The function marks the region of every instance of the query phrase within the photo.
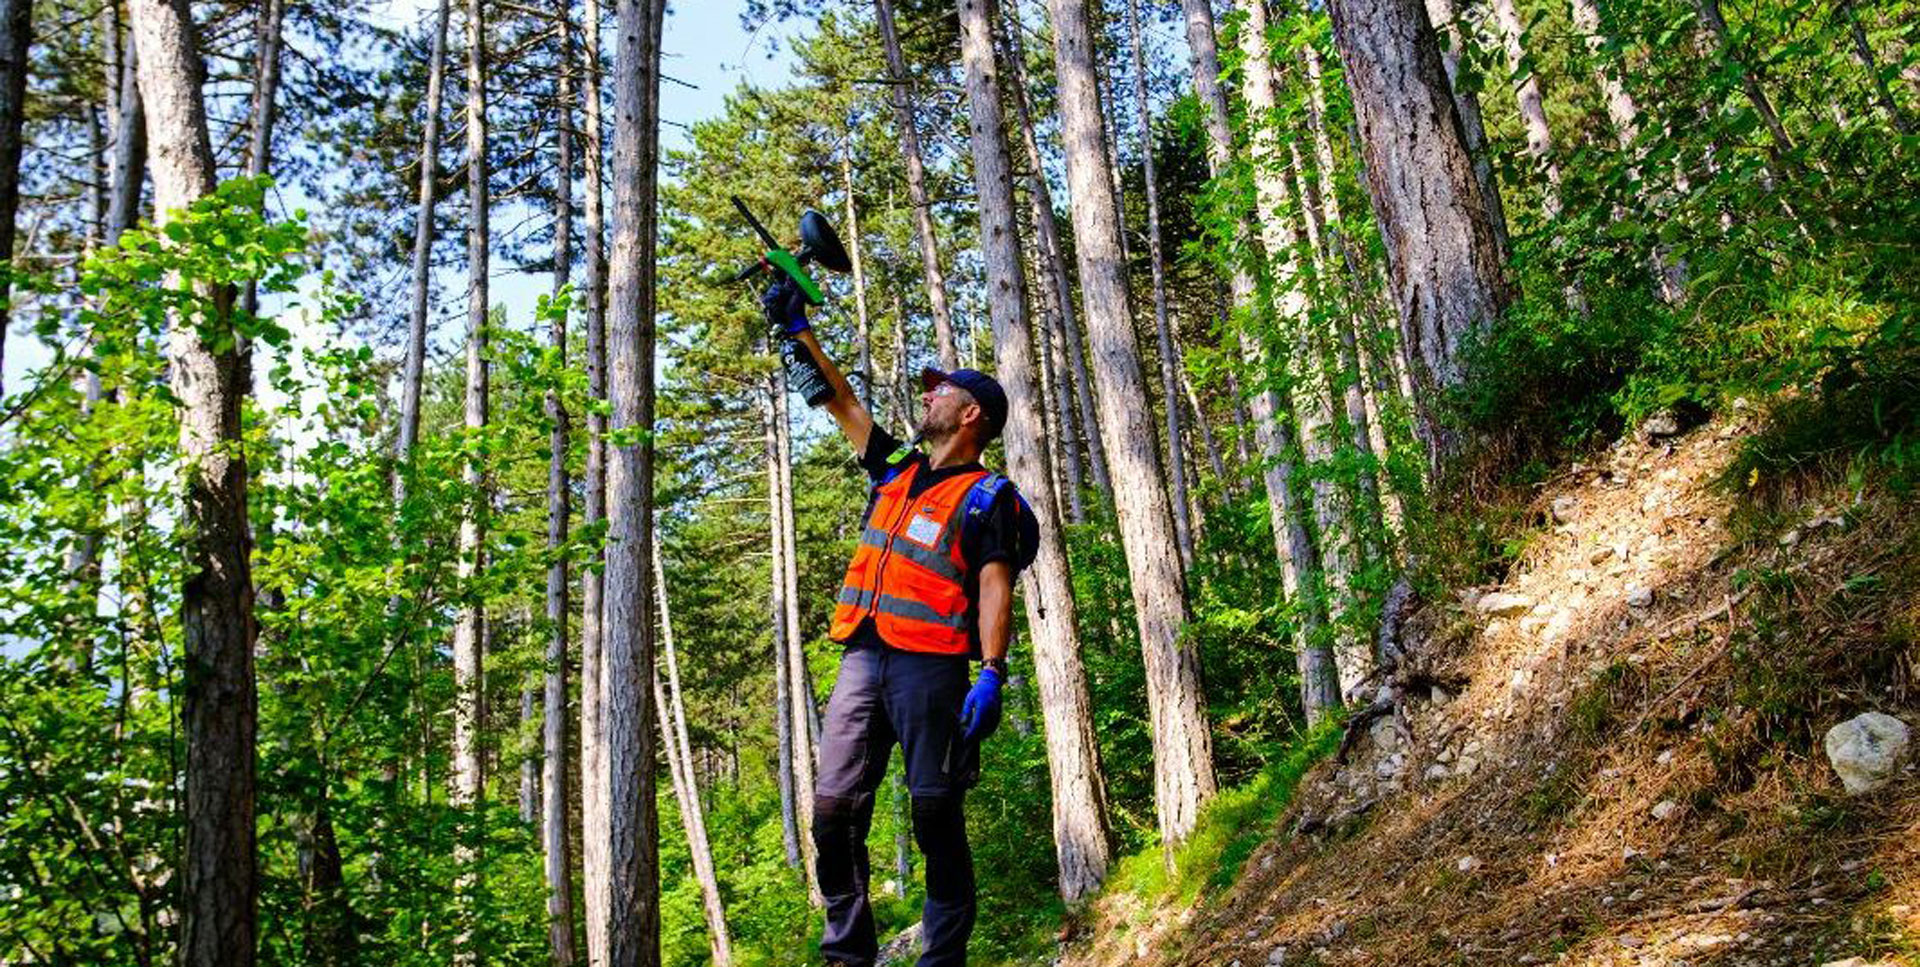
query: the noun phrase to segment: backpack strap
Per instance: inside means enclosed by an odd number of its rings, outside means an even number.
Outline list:
[[[963,529],[975,526],[975,522],[989,514],[1001,489],[1011,487],[1014,501],[1017,527],[1015,536],[1021,546],[1014,549],[1015,573],[1025,570],[1032,562],[1038,551],[1038,533],[1037,520],[1025,499],[1006,477],[996,472],[989,472],[970,487],[964,502]]]

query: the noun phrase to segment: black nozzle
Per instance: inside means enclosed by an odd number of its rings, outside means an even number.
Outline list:
[[[842,273],[851,271],[851,261],[837,234],[825,217],[818,210],[808,209],[802,216],[800,222],[801,245],[795,253],[796,259],[802,263],[814,262],[832,271]]]

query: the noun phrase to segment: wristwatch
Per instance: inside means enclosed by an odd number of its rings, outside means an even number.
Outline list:
[[[989,669],[993,670],[1003,677],[1007,676],[1008,670],[1008,665],[1005,658],[987,658],[982,660],[981,664],[983,669]]]

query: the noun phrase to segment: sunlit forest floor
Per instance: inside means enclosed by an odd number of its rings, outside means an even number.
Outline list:
[[[1920,723],[1920,553],[1913,503],[1864,482],[1811,472],[1761,487],[1728,469],[1758,417],[1742,406],[1722,418],[1670,438],[1629,437],[1513,497],[1530,521],[1504,582],[1426,603],[1409,624],[1415,699],[1373,725],[1343,765],[1330,758],[1315,768],[1235,883],[1200,888],[1190,900],[1113,888],[1067,929],[1066,965],[1476,964],[1721,965],[1920,963],[1920,782],[1911,766],[1885,790],[1847,797],[1820,747],[1831,725],[1871,709]]]

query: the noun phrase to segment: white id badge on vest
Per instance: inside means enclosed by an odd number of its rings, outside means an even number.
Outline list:
[[[930,549],[935,547],[944,526],[943,522],[928,515],[925,510],[911,521],[904,535],[909,539]]]

